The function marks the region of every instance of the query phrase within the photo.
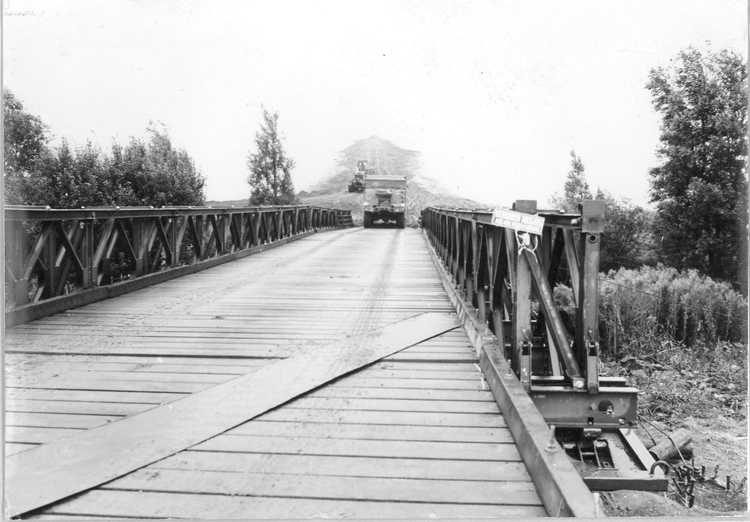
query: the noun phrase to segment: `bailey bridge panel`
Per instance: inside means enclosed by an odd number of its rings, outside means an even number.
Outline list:
[[[275,206],[242,208],[182,207],[144,207],[61,209],[21,206],[5,208],[5,277],[6,325],[17,324],[191,273],[273,247],[321,230],[352,225],[350,211],[307,206]]]

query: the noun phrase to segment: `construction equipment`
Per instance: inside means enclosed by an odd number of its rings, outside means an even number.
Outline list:
[[[367,172],[367,162],[362,160],[357,162],[357,169],[354,174],[351,182],[348,187],[348,192],[353,193],[360,193],[364,192],[365,184],[365,180]]]

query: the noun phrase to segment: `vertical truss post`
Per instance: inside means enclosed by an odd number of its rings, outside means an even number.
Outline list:
[[[262,222],[262,216],[259,211],[255,211],[252,213],[253,219],[253,223],[252,227],[253,231],[253,245],[256,246],[262,244],[262,239],[260,235],[260,229]]]
[[[136,255],[134,260],[135,262],[135,275],[138,276],[144,275],[146,269],[145,250],[144,245],[146,238],[146,232],[144,228],[144,220],[136,218],[131,221],[132,235],[132,239]]]
[[[468,240],[470,244],[467,253],[471,252],[471,263],[466,263],[471,269],[471,275],[469,281],[469,295],[472,301],[476,298],[476,305],[479,312],[480,319],[485,325],[486,313],[484,299],[484,290],[479,277],[480,237],[478,233],[476,221],[470,220],[469,227]]]
[[[44,289],[42,294],[42,298],[54,298],[57,280],[56,266],[57,258],[57,251],[56,230],[55,223],[51,221],[49,222],[43,222],[43,228],[47,230],[47,234],[44,246],[43,255],[44,263],[46,267],[44,274]]]
[[[180,265],[181,264],[180,257],[184,236],[188,228],[188,222],[189,216],[185,215],[180,217],[176,216],[174,217],[175,221],[175,227],[179,222],[179,228],[177,229],[175,245],[175,251],[174,249],[176,259],[175,264]]]
[[[222,240],[222,246],[223,246],[221,254],[226,254],[232,252],[232,239],[230,227],[231,218],[231,214],[225,213],[220,216],[220,225]]]
[[[588,391],[592,394],[598,393],[599,389],[598,364],[599,360],[598,303],[598,278],[600,254],[600,237],[604,227],[604,217],[605,209],[603,201],[595,200],[583,201],[581,207],[582,223],[583,255],[582,270],[579,291],[577,341],[579,357],[586,369],[586,375]]]
[[[28,278],[25,274],[26,272],[24,263],[27,247],[26,234],[23,233],[21,220],[5,220],[6,240],[6,250],[5,254],[6,274],[6,283],[9,283],[12,290],[12,298],[15,306],[20,306],[28,303],[29,298],[28,293]]]
[[[471,254],[472,245],[471,244],[470,225],[465,222],[461,222],[462,236],[462,249],[463,255],[461,267],[462,282],[461,287],[462,291],[469,297],[471,303],[473,300],[473,286],[471,270],[471,264],[469,261]]]
[[[459,270],[460,248],[460,234],[459,221],[456,217],[452,217],[451,236],[450,234],[451,242],[452,270],[455,282],[459,282]]]
[[[167,222],[169,226],[168,230],[169,250],[169,265],[173,267],[178,265],[179,252],[179,248],[177,235],[178,223],[178,218],[176,215],[172,215],[167,218]]]
[[[505,340],[504,335],[504,326],[503,322],[505,318],[502,290],[505,285],[504,272],[501,258],[502,236],[492,229],[485,228],[485,234],[487,243],[487,247],[489,279],[489,298],[491,314],[491,318],[493,329],[502,349],[504,349]]]
[[[513,239],[507,245],[515,266],[514,278],[512,282],[513,290],[512,338],[515,367],[520,381],[526,390],[530,390],[531,380],[531,354],[532,342],[531,319],[531,274],[528,263],[522,262],[517,247],[513,233],[505,236]],[[536,213],[536,201],[518,200],[513,205],[514,210],[529,213]]]
[[[564,247],[566,261],[569,271],[571,282],[571,286],[575,303],[578,307],[579,302],[580,284],[580,263],[577,244],[579,240],[573,230],[563,229]]]

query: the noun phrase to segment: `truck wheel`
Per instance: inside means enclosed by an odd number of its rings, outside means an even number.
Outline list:
[[[403,215],[399,215],[396,219],[396,223],[398,228],[405,228],[405,216]]]

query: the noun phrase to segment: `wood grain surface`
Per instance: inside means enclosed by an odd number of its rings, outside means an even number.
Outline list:
[[[453,321],[455,317],[420,234],[415,230],[362,229],[320,233],[266,252],[142,290],[11,328],[6,339],[6,395],[9,406],[5,448],[21,456],[65,440],[73,442],[95,431],[106,430],[226,384],[315,349],[325,352],[326,347],[429,311]],[[208,518],[337,518],[534,517],[546,514],[462,330],[451,330],[312,390],[251,420],[107,483],[27,514],[28,518],[171,517]],[[187,413],[197,426],[210,419],[218,405],[204,401]],[[153,438],[171,427],[157,420],[147,427]],[[51,472],[59,456],[36,465],[41,475]],[[101,453],[110,457],[117,440],[108,436]],[[10,458],[6,461],[10,486],[16,479]],[[246,400],[227,398],[225,403],[245,406]]]

